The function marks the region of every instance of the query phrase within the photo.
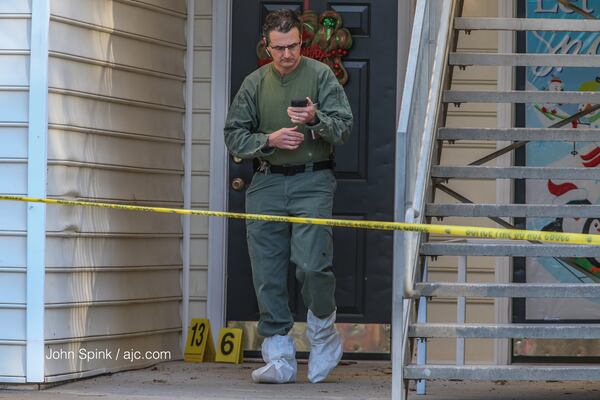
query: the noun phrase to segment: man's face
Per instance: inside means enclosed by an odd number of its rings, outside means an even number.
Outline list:
[[[297,28],[292,28],[289,32],[285,33],[274,31],[269,32],[269,43],[268,48],[271,54],[275,68],[281,73],[286,74],[294,70],[298,64],[301,58],[301,43],[300,33]]]

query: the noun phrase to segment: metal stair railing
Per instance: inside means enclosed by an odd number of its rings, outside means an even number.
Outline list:
[[[460,16],[462,1],[440,1],[439,25],[429,31],[437,30],[436,51],[431,63],[419,69],[419,51],[424,52],[423,34],[413,36],[411,50],[411,67],[408,71],[398,131],[396,179],[404,186],[398,185],[396,195],[396,219],[408,222],[423,222],[433,218],[450,216],[485,217],[505,227],[513,228],[512,224],[500,217],[595,216],[599,205],[585,205],[562,211],[561,206],[509,204],[502,206],[475,203],[446,185],[449,179],[572,179],[599,180],[600,172],[578,168],[490,167],[482,165],[527,144],[531,140],[558,141],[593,141],[599,129],[587,129],[577,132],[561,128],[566,124],[600,108],[598,92],[577,92],[545,93],[522,91],[471,91],[449,90],[453,67],[469,65],[510,66],[558,64],[584,67],[596,64],[598,57],[563,56],[528,54],[470,54],[454,53],[457,30],[529,30],[542,26],[545,30],[600,31],[600,21],[561,21],[549,20],[541,26],[538,21],[509,18],[464,18]],[[573,257],[600,257],[599,248],[576,245],[545,245],[532,241],[511,242],[498,240],[491,243],[482,239],[429,241],[420,233],[395,234],[393,335],[392,340],[393,380],[392,395],[393,399],[407,399],[407,380],[417,380],[417,394],[423,379],[530,380],[599,380],[600,366],[538,366],[534,369],[517,365],[464,365],[464,338],[600,339],[600,329],[595,324],[511,324],[465,323],[465,297],[526,298],[600,298],[600,284],[528,284],[466,283],[467,256],[500,257],[555,257],[568,266]],[[525,103],[542,100],[546,102],[595,104],[592,109],[579,112],[544,130],[529,128],[494,129],[445,127],[444,117],[449,103]],[[474,139],[498,141],[513,140],[517,142],[464,166],[445,165],[440,163],[443,141]],[[425,352],[417,351],[416,363],[412,364],[412,345],[420,346],[428,338],[457,338],[457,356],[455,365],[425,364]],[[457,297],[457,323],[427,323],[424,296]],[[458,256],[458,281],[454,283],[427,282],[427,257]],[[431,65],[431,80],[427,80],[427,102],[414,87],[424,84],[417,80],[418,72],[425,70]],[[457,200],[458,204],[435,204],[434,199],[436,189]],[[557,0],[566,5],[573,6],[568,0]],[[406,191],[404,197],[398,188]]]
[[[449,0],[441,2],[426,0],[417,0],[416,8],[396,140],[395,221],[423,222],[430,167],[435,145],[435,135],[441,113],[443,89],[451,38],[455,11],[459,5],[462,6],[462,0]],[[412,308],[415,291],[415,284],[414,280],[418,270],[418,248],[421,236],[416,233],[405,233],[395,232],[394,237],[392,331],[392,399],[406,399],[408,388],[403,369],[411,357],[408,328],[413,312]]]

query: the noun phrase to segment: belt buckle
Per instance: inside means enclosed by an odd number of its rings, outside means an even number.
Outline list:
[[[284,169],[284,176],[294,176],[297,172],[295,168],[296,167],[291,166]]]
[[[291,166],[285,166],[284,169],[284,176],[293,176],[299,173],[302,173],[306,171],[306,165],[293,165]]]

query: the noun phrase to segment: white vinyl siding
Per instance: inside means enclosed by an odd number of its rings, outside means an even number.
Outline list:
[[[209,175],[210,167],[209,163],[210,143],[211,80],[212,28],[212,0],[195,0],[193,96],[192,195],[191,194],[192,208],[207,210],[209,205]],[[190,273],[190,318],[206,317],[207,311],[208,249],[208,217],[192,217],[191,224]]]
[[[27,159],[28,127],[29,72],[31,24],[31,0],[2,0],[0,4],[0,193],[4,194],[27,195]],[[0,382],[24,382],[26,378],[26,263],[27,245],[26,241],[27,217],[25,204],[2,201],[0,205],[0,361]]]
[[[184,114],[186,1],[80,0],[52,0],[49,47],[48,196],[54,197],[174,207],[183,207],[183,124]],[[142,213],[92,208],[51,206],[47,208],[45,350],[106,349],[113,352],[129,350],[170,351],[173,359],[181,357],[179,346],[181,331],[181,219],[176,215]],[[47,360],[45,366],[46,382],[151,364],[157,361],[131,361],[114,359],[89,362],[78,360]]]

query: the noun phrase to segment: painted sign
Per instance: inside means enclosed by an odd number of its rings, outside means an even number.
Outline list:
[[[528,166],[595,168],[600,167],[600,138],[598,143],[582,142],[530,142],[526,148],[526,162]],[[539,283],[546,282],[600,283],[600,258],[579,258],[563,259],[547,257],[528,258],[526,265],[526,281]],[[526,186],[526,201],[531,204],[554,204],[566,206],[580,204],[600,204],[600,181],[528,180]],[[570,68],[538,66],[526,68],[526,90],[549,91],[600,91],[600,68]],[[600,32],[565,32],[531,31],[527,33],[526,53],[600,55]],[[600,319],[600,300],[546,299],[527,299],[526,318],[551,320],[572,319]],[[546,18],[581,19],[600,16],[600,0],[586,0],[572,1],[573,8],[566,3],[556,0],[527,0],[527,18]],[[526,105],[526,127],[545,128],[593,106],[588,104],[531,103]],[[600,234],[600,214],[597,218],[547,218],[527,219],[527,229]],[[595,111],[569,123],[566,127],[571,129],[600,128],[600,111]]]

